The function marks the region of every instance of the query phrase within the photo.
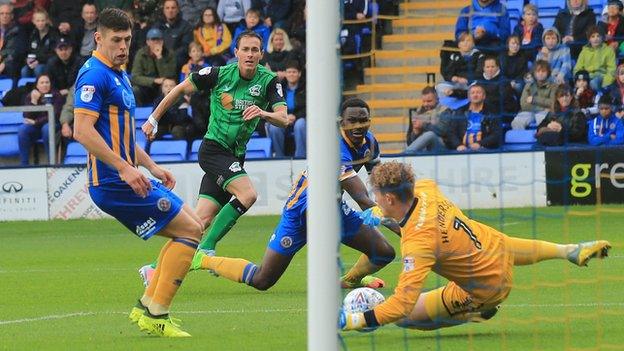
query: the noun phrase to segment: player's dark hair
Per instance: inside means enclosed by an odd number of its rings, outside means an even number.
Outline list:
[[[103,29],[109,29],[115,31],[124,31],[132,28],[132,21],[128,14],[121,9],[113,8],[107,8],[99,13],[98,20],[97,30],[99,33]]]
[[[236,40],[236,49],[239,49],[240,42],[243,37],[250,37],[257,38],[260,42],[260,50],[263,51],[263,40],[261,36],[257,33],[253,31],[249,30],[246,30],[240,34]]]
[[[340,114],[342,116],[347,108],[351,107],[355,107],[364,108],[370,113],[370,108],[367,103],[363,100],[358,98],[349,98],[342,103],[341,108]]]

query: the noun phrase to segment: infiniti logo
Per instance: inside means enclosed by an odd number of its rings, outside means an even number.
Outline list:
[[[23,190],[23,186],[21,183],[14,181],[8,181],[10,182],[5,182],[2,186],[2,190],[7,193],[17,193]]]

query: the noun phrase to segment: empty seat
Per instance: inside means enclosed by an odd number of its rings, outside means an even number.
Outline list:
[[[197,139],[199,140],[194,140],[191,146],[191,148],[189,158],[190,161],[197,161],[198,159],[198,153],[202,140],[203,139]]]
[[[272,154],[271,153],[271,138],[251,138],[247,144],[246,159],[263,158],[270,158]]]
[[[0,156],[6,157],[11,156],[15,156],[19,154],[19,149],[18,136],[17,132],[11,132],[9,133],[4,133],[0,134]]]
[[[36,78],[32,77],[25,77],[19,79],[17,85],[19,87],[24,86],[28,83],[34,83],[36,80]]]
[[[153,160],[157,162],[178,161],[183,161],[187,159],[187,142],[183,140],[158,140],[150,143],[150,155]]]
[[[63,163],[66,164],[86,164],[87,160],[87,151],[81,143],[77,142],[70,142],[67,146],[66,154]]]
[[[0,97],[4,97],[7,91],[11,90],[13,85],[13,80],[11,79],[0,79]]]
[[[505,144],[504,149],[509,150],[531,150],[534,146],[536,141],[535,136],[535,130],[509,130],[505,135]]]
[[[19,126],[24,123],[23,112],[0,112],[0,133],[13,133],[18,131]]]
[[[137,129],[140,129],[143,123],[148,119],[150,114],[152,113],[153,109],[152,107],[136,107],[135,110],[135,125]]]

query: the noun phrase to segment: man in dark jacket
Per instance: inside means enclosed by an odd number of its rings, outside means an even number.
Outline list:
[[[478,84],[474,84],[469,88],[468,95],[470,103],[466,108],[460,109],[451,114],[448,129],[445,140],[447,147],[452,150],[463,151],[475,151],[482,148],[495,149],[501,145],[502,139],[502,130],[499,118],[491,115],[487,110],[485,106],[486,91],[484,87]]]
[[[489,53],[497,52],[504,47],[507,39],[511,32],[509,16],[505,5],[498,0],[472,0],[471,5],[464,7],[461,11],[456,23],[455,32],[456,40],[464,32],[471,33],[474,37],[477,48],[481,51],[485,51]]]
[[[586,32],[587,28],[596,24],[595,12],[587,4],[587,0],[567,0],[567,7],[559,11],[555,19],[554,26],[562,36],[562,43],[567,44],[570,48],[571,55],[573,60],[577,59],[583,46],[587,43]]]
[[[90,57],[93,50],[95,50],[96,46],[94,35],[97,25],[97,17],[98,19],[96,5],[87,3],[82,6],[81,16],[81,20],[75,28],[73,34],[75,47],[74,47],[76,55],[84,62]],[[132,40],[133,42],[137,39],[133,36]]]
[[[70,87],[74,84],[79,67],[75,55],[73,55],[73,47],[71,41],[67,38],[61,37],[56,44],[55,51],[55,55],[51,58],[46,66],[51,82],[53,88],[59,91],[59,92],[63,97],[67,96]]]
[[[147,34],[146,46],[138,51],[136,55],[133,63],[131,80],[133,84],[133,89],[138,106],[152,105],[153,101],[160,93],[160,88],[165,78],[170,78],[175,79],[176,75],[175,57],[164,47],[162,31],[156,28],[151,28]]]
[[[11,4],[2,4],[0,7],[0,29],[2,37],[0,48],[0,74],[17,79],[21,65],[24,59],[26,50],[25,41],[26,43],[26,35],[14,21],[13,8]]]
[[[265,25],[270,28],[280,28],[285,29],[286,23],[290,14],[292,4],[292,0],[254,0],[252,3],[252,8],[256,8],[262,11]]]
[[[76,31],[77,27],[80,26],[80,22],[83,0],[66,0],[60,1],[56,0],[51,2],[48,12],[53,23],[53,27],[57,29],[61,36],[67,36]]]
[[[193,41],[193,30],[190,24],[181,17],[179,7],[177,0],[166,0],[163,4],[163,11],[164,19],[155,23],[154,27],[160,29],[164,34],[164,45],[166,49],[173,54],[176,60],[176,65],[177,71],[188,60],[188,44]]]

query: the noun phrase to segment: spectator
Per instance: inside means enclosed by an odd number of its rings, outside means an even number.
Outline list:
[[[306,26],[307,10],[306,1],[299,1],[295,6],[292,14],[289,21],[288,26],[288,30],[289,36],[294,49],[305,51],[306,35]]]
[[[306,158],[306,98],[305,85],[301,80],[301,70],[296,61],[291,61],[286,65],[285,74],[285,80],[281,82],[285,90],[285,97],[287,105],[288,121],[289,126],[286,128],[277,127],[271,124],[267,124],[267,133],[271,139],[274,153],[276,157],[283,157],[285,154],[285,137],[288,131],[294,131],[295,150],[294,157],[301,158]]]
[[[160,120],[158,126],[159,127],[155,137],[157,140],[162,139],[165,134],[171,134],[174,139],[183,140],[187,139],[187,129],[191,128],[192,123],[191,119],[188,115],[188,102],[186,101],[187,97],[186,96],[175,102],[167,111],[165,111]],[[175,79],[165,78],[161,86],[161,94],[154,102],[153,106],[155,109],[164,98],[176,85]]]
[[[284,79],[286,74],[285,73],[287,63],[293,59],[291,53],[292,47],[287,33],[282,28],[277,28],[270,34],[267,50],[264,56],[263,60],[268,68],[274,72],[276,72],[280,80]]]
[[[620,43],[624,42],[624,16],[622,16],[622,10],[624,6],[619,0],[609,0],[607,6],[607,13],[605,17],[605,21],[598,22],[598,27],[601,33],[605,34],[605,43],[609,46],[617,53],[619,49]]]
[[[96,47],[94,36],[96,30],[98,17],[97,13],[96,6],[92,4],[87,3],[82,6],[81,16],[82,20],[78,27],[75,37],[76,39],[76,50],[81,62],[83,62],[90,57],[92,52]],[[138,39],[133,36],[132,40],[134,41]]]
[[[48,129],[49,123],[57,123],[63,103],[63,98],[56,90],[52,88],[48,74],[42,74],[36,79],[35,89],[28,93],[24,101],[24,105],[45,105],[50,104],[54,106],[54,117],[55,121],[49,121],[47,112],[24,112],[24,123],[19,127],[18,136],[21,165],[29,165],[29,156],[31,148],[39,138],[43,138],[43,143],[47,155],[49,146],[49,133]]]
[[[218,4],[217,11],[219,17],[227,26],[230,32],[230,33],[234,33],[236,29],[239,24],[246,16],[247,12],[251,7],[251,0],[220,0]]]
[[[493,149],[500,147],[502,136],[502,131],[500,119],[491,115],[487,110],[485,105],[486,93],[484,87],[479,84],[474,84],[469,87],[468,94],[470,103],[467,107],[454,111],[450,117],[449,126],[445,142],[447,147],[452,150],[463,151],[471,150],[475,151],[482,148]]]
[[[64,1],[52,0],[49,9],[49,14],[53,24],[53,27],[56,28],[61,36],[68,36],[73,35],[80,23],[81,12],[84,0],[62,0]]]
[[[48,75],[50,78],[52,86],[56,88],[63,97],[67,96],[69,88],[74,84],[77,74],[79,68],[78,63],[73,52],[73,47],[71,41],[67,38],[62,37],[57,42],[55,48],[55,55],[51,58],[46,66]]]
[[[601,90],[614,82],[616,67],[616,61],[615,52],[607,45],[603,41],[603,37],[597,26],[591,26],[587,31],[587,37],[589,41],[588,45],[584,46],[579,56],[574,69],[574,73],[584,69],[590,73],[590,87],[595,91]]]
[[[126,10],[125,12],[131,20],[132,24],[131,34],[132,32],[132,38],[128,55],[129,59],[126,66],[126,71],[131,72],[132,68],[133,60],[138,50],[145,46],[146,39],[146,35],[149,28],[146,23],[142,23],[138,22],[134,11]]]
[[[165,0],[163,3],[163,10],[164,20],[157,22],[154,26],[163,32],[164,45],[171,54],[175,57],[176,63],[176,67],[178,70],[187,59],[188,55],[187,50],[189,43],[193,41],[193,30],[190,24],[181,18],[177,0]]]
[[[539,125],[554,106],[556,87],[549,79],[551,72],[548,62],[539,59],[535,64],[533,71],[533,82],[526,84],[521,97],[520,103],[522,111],[513,119],[511,123],[512,129],[526,129],[528,125],[534,122]]]
[[[24,33],[13,19],[13,8],[11,4],[2,4],[0,7],[0,74],[9,77],[14,78],[18,77],[19,69],[24,58],[26,49],[25,45],[26,37]]]
[[[42,9],[37,9],[32,17],[34,27],[28,39],[29,47],[27,54],[26,65],[22,67],[21,74],[22,77],[33,77],[38,76],[45,72],[45,66],[49,58],[53,56],[54,52],[54,48],[58,39],[58,34],[55,29],[50,27],[49,17],[46,11]]]
[[[404,152],[407,154],[413,154],[422,151],[439,151],[445,148],[443,138],[446,132],[441,121],[441,115],[446,109],[439,103],[435,88],[428,86],[422,90],[421,94],[422,106],[410,116],[409,126],[406,137],[407,147]]]
[[[538,22],[538,10],[536,6],[532,4],[527,4],[524,6],[522,20],[518,23],[514,29],[513,34],[520,38],[521,38],[521,45],[522,55],[527,57],[529,61],[533,61],[542,44],[542,37],[544,30],[543,25]]]
[[[501,54],[499,59],[503,77],[510,82],[511,87],[513,88],[515,93],[519,96],[521,93],[525,84],[525,77],[528,72],[528,57],[520,53],[520,37],[513,35],[508,38],[507,42],[508,50],[504,53]]]
[[[175,57],[164,47],[163,34],[161,29],[153,28],[148,31],[146,40],[147,46],[140,49],[137,53],[133,63],[131,80],[133,84],[133,89],[138,106],[152,105],[153,101],[160,93],[160,87],[165,78],[170,78],[175,79],[176,75]]]
[[[472,0],[471,5],[464,7],[461,11],[456,23],[455,32],[455,37],[458,41],[461,34],[465,32],[470,32],[473,36],[478,50],[498,53],[498,50],[502,48],[507,39],[510,34],[510,22],[506,7],[498,0]]]
[[[587,120],[584,113],[578,107],[568,85],[559,85],[556,90],[554,108],[538,126],[536,136],[538,142],[543,145],[548,146],[556,146],[566,144],[570,142],[576,142],[581,143],[587,141]]]
[[[600,99],[598,104],[599,108],[599,115],[589,122],[588,137],[589,144],[594,146],[605,145],[619,145],[624,144],[624,125],[621,118],[619,118],[613,113],[614,109],[614,101],[610,95],[605,94]]]
[[[593,11],[587,4],[587,0],[566,0],[567,6],[563,9],[559,11],[555,19],[554,26],[558,31],[562,37],[561,42],[569,46],[572,58],[576,60],[583,46],[586,42],[585,30],[596,23],[595,15]]]
[[[198,13],[199,14],[205,13],[205,9],[211,7],[214,11],[214,15],[216,15],[217,0],[179,0],[180,11],[183,19],[194,27],[200,25],[203,17],[198,17]]]
[[[483,86],[486,91],[486,98],[485,103],[488,111],[498,117],[504,116],[514,115],[518,112],[519,108],[515,94],[509,80],[502,76],[497,57],[493,56],[489,56],[484,60],[483,75],[479,82]]]
[[[97,8],[100,12],[106,8],[118,8],[124,10],[128,10],[132,9],[133,5],[133,0],[94,0],[93,3]],[[137,1],[138,3],[142,2],[146,2],[144,1]]]
[[[616,72],[615,82],[604,90],[604,95],[610,95],[615,103],[615,106],[617,106],[615,113],[618,118],[624,117],[624,64],[620,64],[617,68]],[[591,110],[589,112],[596,113],[599,111],[595,111]]]
[[[468,33],[464,33],[459,36],[458,45],[459,53],[454,52],[450,55],[448,64],[441,67],[441,73],[445,81],[436,85],[436,90],[439,97],[448,97],[451,99],[446,99],[450,103],[454,103],[465,96],[465,93],[471,83],[482,75],[482,67],[485,56],[474,47],[474,41],[472,35]]]
[[[570,52],[570,50],[567,45],[561,44],[559,32],[554,28],[546,30],[543,35],[543,46],[536,58],[537,61],[544,60],[548,62],[551,68],[552,76],[551,74],[552,79],[557,85],[566,84],[572,79],[572,62]]]
[[[343,18],[346,20],[361,20],[365,19],[368,11],[368,0],[343,0]]]
[[[575,73],[575,87],[574,96],[578,104],[581,109],[589,109],[594,105],[594,101],[596,96],[596,92],[590,87],[590,77],[589,73],[585,70],[581,70]]]
[[[163,4],[161,0],[142,0],[140,1],[136,1],[134,5],[134,11],[137,22],[141,24],[142,28],[149,28],[161,18],[163,8]]]
[[[14,16],[16,21],[19,25],[27,27],[31,25],[33,18],[34,12],[38,9],[45,9],[49,8],[50,0],[9,0],[14,7]]]
[[[236,28],[230,48],[231,55],[234,55],[234,50],[236,47],[236,42],[239,35],[247,30],[253,31],[260,35],[262,39],[263,47],[263,51],[266,51],[268,44],[270,33],[270,29],[264,25],[261,21],[261,17],[260,12],[256,9],[251,9],[246,12],[245,21]]]
[[[219,66],[225,64],[226,60],[223,55],[228,53],[228,50],[232,42],[231,34],[227,26],[222,23],[214,7],[207,7],[203,12],[200,20],[194,31],[194,40],[200,44],[203,50],[203,54],[213,66]]]
[[[60,115],[61,132],[61,136],[63,139],[64,144],[66,144],[73,139],[73,126],[74,116],[73,112],[74,108],[74,99],[75,85],[72,85],[69,89],[65,102],[62,107]]]
[[[203,56],[203,52],[202,47],[199,43],[195,42],[191,42],[189,45],[189,60],[186,64],[182,66],[180,74],[180,81],[184,80],[193,72],[197,72],[202,68],[210,66]]]
[[[292,5],[292,0],[252,0],[252,7],[260,9],[264,18],[264,24],[268,27],[273,29],[277,28],[286,29],[286,22],[289,17]]]

